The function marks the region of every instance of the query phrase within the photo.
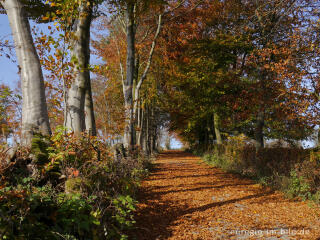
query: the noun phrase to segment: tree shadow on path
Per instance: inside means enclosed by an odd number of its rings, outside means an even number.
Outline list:
[[[252,199],[257,199],[272,194],[271,191],[263,193],[250,195],[248,196],[219,202],[215,202],[197,207],[190,208],[187,204],[175,201],[168,201],[164,202],[160,201],[157,201],[158,195],[151,192],[141,192],[139,198],[143,200],[144,204],[148,205],[141,210],[136,217],[136,221],[140,224],[132,231],[130,239],[143,240],[158,240],[167,239],[172,236],[172,227],[176,226],[175,221],[185,215],[192,214],[196,212],[200,212],[205,211],[209,209],[219,207],[228,204],[232,204],[243,200]]]
[[[235,175],[221,172],[214,172],[207,166],[200,166],[196,163],[195,158],[191,159],[190,154],[178,153],[167,153],[160,156],[160,163],[158,162],[156,168],[154,168],[153,173],[145,182],[138,195],[139,207],[135,218],[137,222],[134,228],[129,233],[129,239],[144,240],[158,240],[167,239],[173,236],[174,227],[177,226],[182,218],[186,218],[190,215],[230,204],[236,203],[240,201],[251,199],[258,199],[272,194],[272,191],[262,192],[261,191],[253,193],[249,191],[246,196],[220,201],[212,201],[212,203],[197,206],[190,204],[192,197],[199,191],[204,191],[212,189],[221,189],[231,187],[245,187],[254,184],[247,179],[239,178]],[[175,158],[177,162],[188,162],[188,169],[183,163],[181,169],[174,167],[174,171],[172,167]],[[187,182],[198,178],[203,181],[192,183]],[[187,196],[186,194],[190,195],[190,199],[181,198],[181,196]],[[219,179],[214,182],[212,177]],[[182,176],[181,172],[186,175]],[[168,190],[163,191],[166,187]],[[170,164],[167,163],[169,160]]]

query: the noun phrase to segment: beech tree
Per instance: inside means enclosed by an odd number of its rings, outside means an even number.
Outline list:
[[[16,53],[18,61],[21,80],[22,98],[22,144],[26,145],[30,145],[34,134],[50,135],[51,133],[49,122],[46,100],[45,95],[45,90],[42,70],[40,64],[39,58],[36,51],[31,33],[29,22],[25,8],[21,1],[17,0],[2,0],[1,3],[8,17],[13,36]]]
[[[127,1],[125,4],[126,33],[127,43],[127,49],[126,56],[127,54],[126,65],[126,77],[123,81],[123,89],[125,109],[126,122],[124,132],[124,138],[123,142],[125,147],[128,149],[132,149],[136,142],[135,131],[137,112],[139,97],[139,92],[141,88],[142,84],[146,77],[149,71],[155,46],[155,42],[159,34],[161,26],[161,13],[159,16],[158,26],[156,31],[144,72],[140,78],[138,77],[139,73],[135,73],[139,70],[138,69],[136,54],[136,31],[138,18],[135,16],[136,12],[134,11],[142,11],[136,9],[142,6],[138,4],[144,4],[144,2],[134,1]]]
[[[153,56],[155,52],[161,29],[165,21],[170,22],[171,17],[170,13],[182,6],[185,1],[171,1],[167,3],[160,1],[113,1],[116,12],[109,20],[110,20],[106,25],[111,34],[106,38],[102,37],[100,43],[96,44],[101,52],[111,51],[103,49],[112,48],[117,58],[112,60],[119,61],[119,75],[121,79],[123,90],[125,117],[125,124],[123,142],[127,149],[132,149],[134,145],[141,145],[144,120],[145,115],[142,110],[143,102],[141,95],[141,90],[152,68]],[[97,53],[101,56],[106,56],[106,54]],[[122,44],[124,38],[126,39],[125,44]],[[107,64],[111,64],[109,58]],[[127,56],[124,61],[123,55]]]
[[[74,79],[72,82],[70,87],[67,92],[66,100],[65,126],[69,129],[78,134],[86,130],[92,135],[96,135],[96,128],[94,115],[92,95],[90,75],[90,28],[93,15],[93,1],[81,1],[77,10],[78,14],[78,19],[74,19],[73,27],[74,36],[71,40],[73,49],[71,53],[72,58],[74,61]]]

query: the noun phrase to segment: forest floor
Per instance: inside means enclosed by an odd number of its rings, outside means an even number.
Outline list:
[[[264,239],[268,240],[283,239],[301,239],[312,240],[320,239],[320,211],[318,207],[310,206],[310,203],[286,199],[282,193],[264,188],[250,180],[235,174],[227,173],[220,169],[209,166],[199,158],[187,153],[176,151],[170,151],[160,154],[155,164],[155,168],[150,175],[142,184],[138,199],[140,203],[136,215],[136,224],[130,235],[129,239],[146,240],[161,240],[165,239],[178,240],[202,240],[221,239],[225,240],[234,239]]]

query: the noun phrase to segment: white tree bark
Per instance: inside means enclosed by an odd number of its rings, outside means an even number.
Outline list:
[[[143,139],[144,133],[145,129],[144,131],[145,114],[143,109],[141,108],[140,107],[139,113],[140,117],[139,118],[138,125],[140,130],[137,135],[137,144],[141,147],[143,148]]]
[[[126,78],[123,82],[123,89],[125,109],[125,113],[126,121],[125,119],[124,139],[123,143],[126,149],[132,149],[135,143],[134,138],[134,131],[133,98],[132,94],[133,88],[133,83],[135,63],[135,33],[134,10],[134,3],[128,3],[126,11],[127,27],[127,51],[126,74]]]
[[[89,66],[90,60],[90,27],[92,19],[92,7],[83,1],[79,9],[79,18],[76,22],[74,28],[75,37],[73,45],[73,50],[72,54],[74,59],[76,60],[75,64],[74,73],[75,78],[67,94],[67,100],[65,125],[68,130],[78,134],[86,130],[88,130],[93,136],[96,132],[92,98],[90,74]]]
[[[154,52],[156,44],[156,42],[160,33],[162,24],[162,15],[160,14],[158,18],[158,23],[156,32],[152,43],[148,58],[146,67],[145,68],[143,73],[138,82],[136,88],[135,86],[134,99],[134,116],[136,116],[137,109],[140,92],[141,87],[143,83],[146,78],[150,68],[151,67],[152,59]]]
[[[94,112],[93,101],[91,86],[91,84],[90,75],[89,78],[87,82],[87,85],[85,95],[85,110],[84,108],[85,114],[85,123],[86,131],[92,136],[96,136],[96,128]]]
[[[19,0],[3,0],[5,1],[0,1],[6,12],[7,13],[14,40],[16,53],[20,69],[21,77],[22,99],[22,144],[30,146],[32,138],[35,133],[40,133],[44,135],[50,135],[51,133],[46,102],[44,81],[40,63],[34,44],[28,19],[22,4]]]

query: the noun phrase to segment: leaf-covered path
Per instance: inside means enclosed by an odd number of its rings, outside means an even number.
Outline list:
[[[156,163],[155,171],[142,184],[142,188],[138,198],[140,202],[136,216],[137,223],[129,239],[145,240],[180,239],[186,240],[209,239],[266,239],[270,240],[277,239],[320,239],[320,209],[310,207],[307,203],[285,199],[281,193],[262,188],[250,180],[232,174],[226,173],[219,169],[211,167],[204,163],[197,157],[186,153],[175,151],[161,153]]]

